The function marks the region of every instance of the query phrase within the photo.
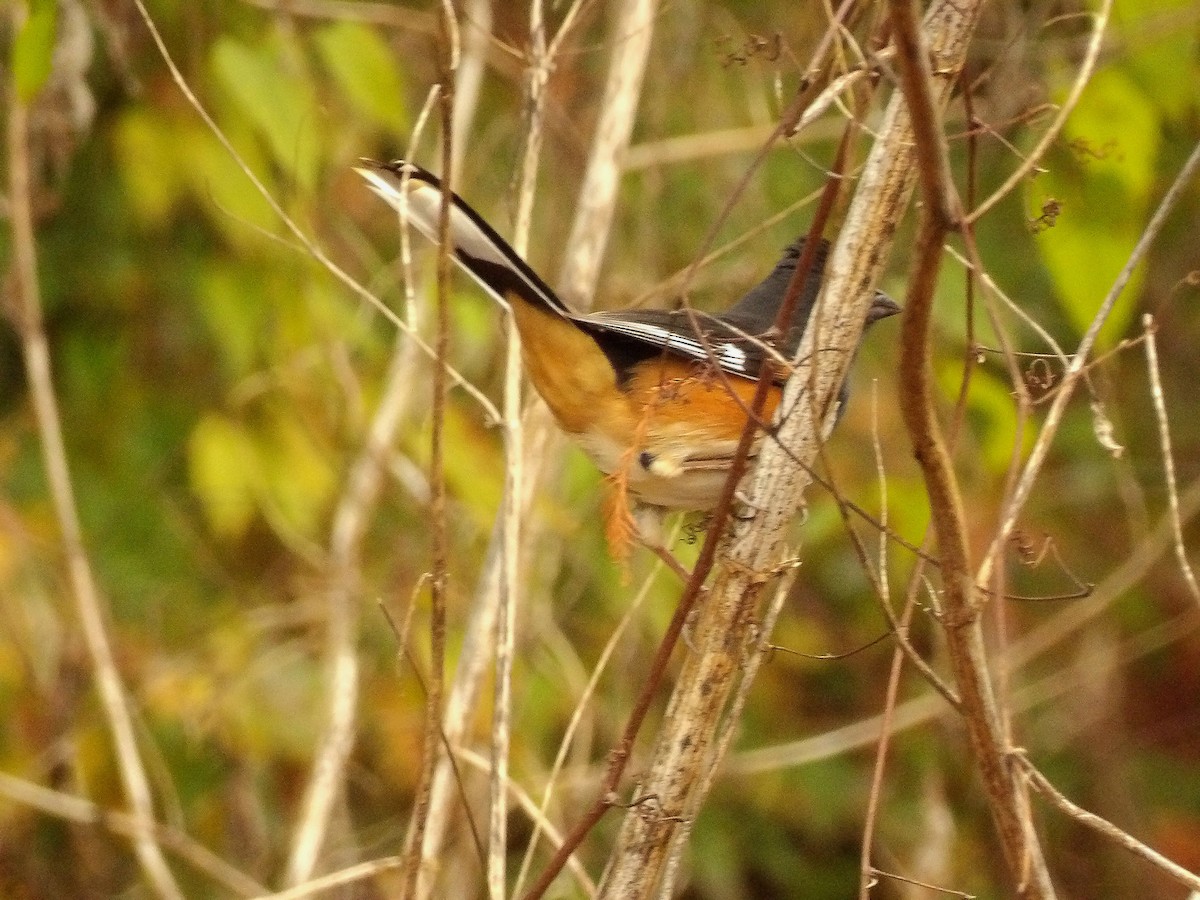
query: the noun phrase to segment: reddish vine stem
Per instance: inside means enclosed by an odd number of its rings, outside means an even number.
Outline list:
[[[946,443],[937,420],[933,383],[930,338],[934,290],[945,236],[958,222],[958,206],[949,177],[945,140],[932,90],[932,75],[913,0],[894,0],[889,4],[902,90],[911,114],[924,204],[902,327],[900,363],[900,408],[925,482],[942,563],[945,604],[943,621],[953,670],[963,703],[964,719],[1010,871],[1021,898],[1050,898],[1055,894],[1028,816],[1028,802],[1006,759],[1007,739],[990,676],[979,616],[980,603],[971,575],[965,514]]]

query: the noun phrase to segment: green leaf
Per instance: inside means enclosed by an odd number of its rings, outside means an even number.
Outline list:
[[[984,465],[989,476],[999,476],[1006,472],[1011,464],[1014,438],[1018,432],[1017,410],[1009,384],[984,367],[977,367],[972,375],[967,412],[968,427],[963,430],[964,439],[975,445],[963,456]],[[962,376],[962,363],[946,361],[937,366],[937,380],[944,398],[958,397]],[[1033,435],[1032,429],[1024,429],[1022,449],[1026,450],[1032,445]]]
[[[12,67],[17,92],[22,101],[29,102],[41,89],[51,73],[57,21],[57,0],[38,0],[32,4],[30,12],[13,44],[12,51]]]
[[[232,380],[245,378],[260,361],[258,348],[260,336],[269,333],[266,321],[269,315],[261,272],[255,271],[259,264],[244,265],[219,259],[208,263],[198,280],[199,310],[210,331],[212,342],[226,375]]]
[[[344,21],[319,29],[316,35],[316,45],[323,64],[348,101],[360,114],[398,136],[407,130],[407,119],[401,80],[393,57],[384,41],[372,30],[360,24]]]
[[[315,185],[320,163],[319,132],[321,127],[310,83],[302,74],[284,67],[277,53],[269,47],[251,47],[228,37],[218,41],[212,56],[213,72],[234,102],[268,144],[276,161],[307,190]]]
[[[1194,14],[1194,0],[1154,0],[1153,4],[1141,0],[1115,0],[1112,19],[1131,32],[1154,33],[1154,39],[1138,43],[1136,52],[1121,54],[1119,65],[1135,80],[1145,93],[1153,96],[1156,108],[1172,121],[1185,122],[1190,111],[1198,109],[1197,83],[1200,78],[1200,32],[1194,27],[1163,28],[1162,23],[1174,19],[1181,23]]]

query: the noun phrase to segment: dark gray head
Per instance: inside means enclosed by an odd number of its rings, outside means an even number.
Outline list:
[[[806,244],[806,238],[802,236],[784,250],[784,254],[771,273],[725,313],[717,317],[751,334],[762,334],[773,326]],[[815,253],[790,326],[786,330],[782,346],[786,349],[794,349],[799,343],[818,295],[829,251],[829,241],[821,239]],[[876,322],[900,312],[902,308],[885,293],[877,291],[866,315],[864,330]]]
[[[719,317],[752,334],[761,334],[773,326],[805,246],[806,238],[802,236],[785,249],[783,256],[768,276]],[[819,291],[829,249],[829,242],[821,238],[817,247],[800,297],[796,305],[790,331],[798,327],[802,332]]]

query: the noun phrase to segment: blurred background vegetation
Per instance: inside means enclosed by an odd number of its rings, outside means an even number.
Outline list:
[[[101,588],[161,817],[263,883],[277,884],[326,708],[325,626],[332,516],[377,401],[397,330],[298,246],[178,88],[129,2],[31,4],[52,20],[61,58],[33,108],[39,270],[56,387],[87,548]],[[434,5],[154,1],[148,8],[190,87],[277,201],[344,268],[403,314],[396,221],[351,172],[357,158],[401,155],[436,74]],[[1200,7],[1192,0],[1118,0],[1095,77],[1039,172],[978,223],[979,247],[992,279],[1068,350],[1076,343],[1200,131]],[[1068,794],[1196,871],[1200,861],[1200,616],[1169,547],[1153,556],[1111,606],[1012,668],[1008,685],[1018,738]],[[1142,346],[1121,347],[1153,312],[1181,491],[1200,476],[1200,391],[1196,391],[1200,186],[1194,183],[1109,322],[1089,393],[1073,402],[1009,555],[1012,593],[1046,597],[1101,583],[1142,547],[1167,508],[1163,464]],[[628,306],[689,264],[792,93],[825,19],[816,4],[677,0],[662,6],[596,306]],[[70,592],[15,329],[0,329],[0,771],[117,809],[125,804]],[[377,603],[402,612],[416,597],[415,635],[427,625],[430,365],[420,357],[362,548],[359,731],[325,865],[399,852],[420,764],[422,690]],[[556,446],[561,462],[532,505],[544,537],[532,549],[520,608],[512,776],[536,795],[587,675],[651,564],[639,554],[628,578],[611,559],[602,537],[600,477],[576,449]],[[724,778],[695,827],[688,898],[847,897],[853,893],[874,748],[868,744]],[[1009,890],[963,736],[952,716],[895,735],[875,840],[876,864],[988,897]],[[1087,3],[991,3],[971,55],[978,199],[998,187],[1040,136],[1077,73],[1090,25]],[[718,310],[757,281],[808,222],[809,208],[772,218],[821,185],[842,119],[837,115],[770,153],[718,232],[714,247],[747,239],[699,271],[690,297]],[[588,3],[552,73],[529,260],[553,282],[580,179],[613,34],[607,3]],[[844,494],[877,513],[881,505],[870,436],[877,417],[892,528],[919,543],[928,517],[922,486],[895,408],[895,321],[873,331],[853,372],[854,396],[828,451],[831,474]],[[778,652],[760,676],[738,745],[742,752],[822,735],[880,713],[891,655],[888,641],[835,661]],[[0,797],[0,894],[15,897],[146,895],[127,840]],[[805,564],[774,641],[805,654],[843,654],[887,630],[830,497],[814,490],[799,537]],[[523,144],[524,4],[493,3],[493,40],[457,189],[509,234],[516,167]],[[501,437],[471,395],[455,389],[447,416],[451,665],[501,496],[505,467]],[[993,531],[1014,452],[1029,448],[1041,409],[1021,433],[1005,364],[986,349],[973,378],[957,461],[977,550]],[[671,612],[679,585],[661,575],[619,645],[587,713],[554,815],[568,825],[587,798]],[[1159,875],[1047,809],[1041,813],[1052,869],[1069,897],[1185,896]],[[503,319],[465,278],[453,295],[452,363],[494,401],[502,389]],[[966,351],[965,276],[951,261],[939,287],[937,355],[948,410],[957,393]],[[997,604],[994,619],[1012,642],[1063,622],[1076,600]],[[966,183],[969,124],[958,102],[947,116],[957,176]],[[904,296],[906,217],[884,288]],[[445,852],[472,885],[479,866],[461,834]],[[179,865],[188,896],[225,896],[223,888]],[[913,639],[939,665],[937,630],[919,615]],[[1035,397],[1061,369],[1053,360],[1026,366]],[[1047,351],[1032,330],[1005,316],[1018,350]],[[1098,441],[1090,400],[1100,404],[1123,454]],[[24,72],[11,28],[4,35],[6,81]],[[515,811],[510,826],[515,870],[530,825]],[[899,592],[914,558],[894,548],[890,581]],[[583,853],[597,867],[616,816]],[[438,157],[429,129],[416,159],[436,169]],[[995,333],[977,311],[978,342],[995,348]],[[429,303],[432,267],[423,267],[417,302]],[[482,797],[483,775],[467,768],[467,794]],[[886,882],[878,896],[925,896]],[[900,699],[930,693],[913,675]],[[0,259],[11,260],[8,227],[0,229]],[[1061,211],[1036,225],[1051,200]]]

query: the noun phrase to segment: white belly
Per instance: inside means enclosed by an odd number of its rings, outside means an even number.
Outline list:
[[[717,504],[728,473],[725,467],[689,467],[685,464],[646,467],[638,459],[627,454],[627,448],[607,437],[596,433],[582,433],[571,435],[602,472],[609,476],[624,468],[629,492],[641,503],[672,509],[703,511],[709,510]]]

